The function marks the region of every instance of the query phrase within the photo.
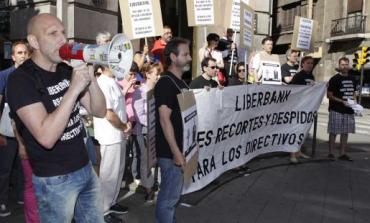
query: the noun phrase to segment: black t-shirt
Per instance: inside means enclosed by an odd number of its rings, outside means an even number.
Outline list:
[[[299,66],[298,65],[290,66],[290,65],[286,63],[281,66],[282,81],[287,84],[290,84],[288,83],[284,80],[284,77],[294,77],[294,76],[298,71]]]
[[[233,77],[230,79],[229,80],[228,86],[243,85],[244,83],[237,78],[235,77]]]
[[[313,73],[306,73],[305,71],[301,70],[300,72],[296,73],[292,79],[292,82],[291,80],[290,84],[301,85],[307,85],[309,80],[313,80],[314,81],[315,79],[313,75],[311,74]]]
[[[209,80],[206,79],[201,75],[192,80],[192,81],[189,88],[194,89],[205,88],[203,87],[208,86],[212,88],[219,86],[217,85],[219,84],[215,81],[211,79]]]
[[[77,170],[88,164],[88,157],[83,138],[85,134],[82,121],[79,114],[80,105],[77,101],[67,125],[60,139],[57,141],[52,149],[48,150],[39,144],[26,127],[18,125],[19,131],[24,140],[27,152],[30,159],[34,174],[37,176],[44,177],[63,175]],[[16,111],[25,106],[40,102],[42,103],[49,114],[53,112],[59,105],[65,93],[69,87],[71,77],[72,69],[64,63],[57,65],[57,72],[48,72],[39,67],[31,60],[27,60],[16,70],[8,78],[7,92],[8,102],[12,111]]]
[[[343,76],[338,73],[329,79],[328,86],[327,90],[333,93],[333,97],[334,96],[343,100],[345,100],[349,99],[354,100],[355,82],[354,78],[350,76]],[[344,114],[353,114],[354,112],[352,108],[346,106],[342,103],[336,101],[330,100],[329,101],[329,111],[331,110]]]
[[[171,122],[173,126],[175,137],[177,144],[182,153],[183,137],[183,128],[182,123],[181,112],[177,98],[177,95],[181,93],[179,89],[189,89],[183,80],[178,79],[175,75],[168,71],[163,73],[162,77],[159,80],[154,89],[155,102],[156,106],[156,145],[157,157],[164,158],[168,158],[172,159],[173,157],[170,147],[164,135],[162,128],[160,124],[159,116],[159,112],[158,110],[161,105],[165,105],[172,110],[170,118]]]

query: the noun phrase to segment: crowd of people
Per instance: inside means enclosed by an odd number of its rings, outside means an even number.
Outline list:
[[[18,203],[24,205],[25,220],[30,223],[43,222],[99,222],[122,222],[119,215],[129,212],[128,208],[119,204],[117,200],[120,191],[125,170],[129,169],[133,178],[140,181],[145,193],[144,202],[154,202],[156,193],[155,185],[156,179],[152,170],[147,168],[148,158],[146,136],[148,132],[147,107],[147,91],[154,90],[156,114],[156,141],[157,163],[160,174],[160,187],[156,201],[155,221],[161,223],[175,222],[175,209],[181,194],[183,182],[183,169],[186,163],[182,150],[182,128],[181,113],[176,94],[192,89],[206,89],[248,84],[262,84],[262,59],[272,55],[273,40],[267,36],[262,42],[262,51],[257,53],[246,63],[238,58],[238,47],[233,41],[234,31],[227,29],[223,38],[212,32],[207,37],[207,44],[198,51],[202,72],[188,84],[182,80],[182,75],[190,69],[192,60],[189,47],[190,41],[180,38],[173,38],[171,28],[165,25],[163,35],[155,42],[152,50],[145,44],[142,50],[135,53],[129,73],[122,79],[117,79],[107,66],[83,64],[73,68],[59,57],[59,48],[67,42],[64,27],[60,20],[50,14],[38,14],[30,20],[27,27],[27,42],[14,42],[12,48],[13,66],[0,73],[0,99],[2,106],[1,126],[6,125],[7,133],[1,132],[0,139],[0,218],[10,215],[8,197],[10,174],[14,165],[17,171]],[[340,160],[352,160],[346,153],[348,134],[355,131],[354,116],[347,99],[355,100],[355,83],[348,73],[348,59],[344,57],[339,60],[338,73],[328,82],[329,114],[328,132],[330,136],[329,158],[334,159],[335,135],[341,134]],[[291,49],[286,53],[287,62],[281,66],[281,84],[313,85],[315,79],[313,75],[314,59],[309,56],[302,57],[299,68],[299,51]],[[107,31],[97,34],[96,44],[108,44],[112,36]],[[290,155],[290,162],[297,163],[301,158],[311,158],[300,151]]]

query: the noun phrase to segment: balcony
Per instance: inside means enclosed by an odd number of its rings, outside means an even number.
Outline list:
[[[333,20],[332,19],[331,28],[331,37],[347,35],[353,34],[364,33],[365,29],[365,26],[366,16],[360,15],[353,15],[355,16],[351,16],[344,18]]]

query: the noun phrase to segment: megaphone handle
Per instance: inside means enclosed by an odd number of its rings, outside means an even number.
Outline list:
[[[85,62],[81,60],[79,60],[71,59],[70,61],[70,65],[74,68],[75,68],[84,64],[85,64]]]

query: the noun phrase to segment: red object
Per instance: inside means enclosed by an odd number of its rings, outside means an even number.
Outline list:
[[[220,85],[225,86],[226,86],[227,82],[227,80],[224,74],[220,71],[218,71],[217,74],[217,78]]]
[[[60,57],[64,60],[68,60],[68,61],[72,59],[77,60],[83,60],[83,52],[85,45],[83,44],[75,43],[67,44],[69,43],[65,44],[59,49],[59,53]]]

